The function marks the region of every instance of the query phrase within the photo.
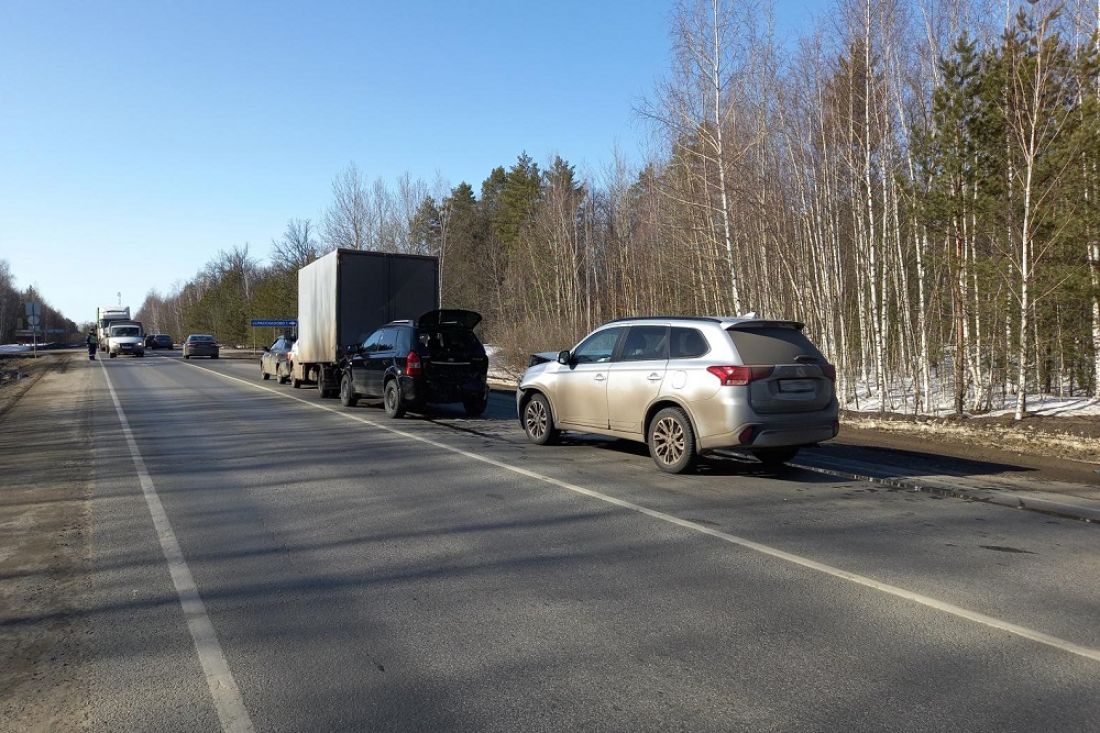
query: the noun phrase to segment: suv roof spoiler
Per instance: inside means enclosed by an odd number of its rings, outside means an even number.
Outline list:
[[[732,328],[739,328],[743,329],[763,327],[786,327],[796,329],[800,331],[804,329],[805,325],[803,322],[788,320],[741,319],[731,319],[727,324],[727,329]]]

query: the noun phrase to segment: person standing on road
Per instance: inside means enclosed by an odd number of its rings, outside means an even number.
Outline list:
[[[98,340],[94,329],[91,329],[86,338],[86,343],[88,350],[89,360],[95,360],[95,354],[98,344]]]

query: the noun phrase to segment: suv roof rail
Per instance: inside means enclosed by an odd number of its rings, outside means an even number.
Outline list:
[[[624,317],[608,321],[607,323],[611,323],[626,322],[644,320],[664,320],[687,321],[706,321],[718,323],[723,322],[723,319],[709,316],[675,316],[656,315],[652,316],[640,316]]]

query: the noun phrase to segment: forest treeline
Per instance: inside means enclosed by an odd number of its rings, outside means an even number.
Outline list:
[[[958,412],[980,412],[1008,403],[1024,416],[1029,393],[1100,397],[1100,48],[1097,4],[971,0],[840,0],[814,32],[796,39],[772,36],[768,6],[729,0],[686,0],[672,15],[672,69],[638,110],[655,134],[654,153],[635,167],[616,154],[605,170],[580,172],[560,156],[540,163],[526,156],[490,171],[478,188],[464,181],[450,189],[404,178],[392,184],[369,180],[354,164],[334,178],[331,204],[319,222],[292,218],[262,265],[246,245],[225,252],[170,295],[149,294],[142,318],[174,333],[208,329],[224,340],[247,342],[249,317],[294,315],[297,267],[335,246],[439,255],[443,267],[443,304],[484,313],[483,337],[519,365],[529,351],[563,348],[606,319],[637,314],[745,314],[800,320],[837,366],[842,404],[926,414],[944,406]]]
[[[26,317],[26,303],[35,302],[40,304],[40,329],[61,330],[61,333],[45,333],[44,338],[48,341],[61,341],[68,342],[79,338],[80,328],[77,324],[66,318],[48,303],[34,287],[20,289],[15,286],[15,277],[7,260],[0,260],[0,344],[31,342],[31,337],[16,332],[28,328]]]

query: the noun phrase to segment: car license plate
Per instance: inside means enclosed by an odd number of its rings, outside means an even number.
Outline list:
[[[813,392],[815,388],[815,384],[814,380],[808,379],[781,379],[779,382],[779,390],[782,392]]]

